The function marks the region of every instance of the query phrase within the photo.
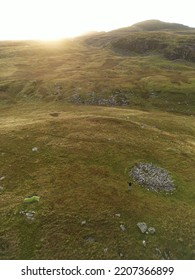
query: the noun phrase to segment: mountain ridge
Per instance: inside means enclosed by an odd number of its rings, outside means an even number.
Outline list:
[[[85,36],[85,40],[87,44],[99,47],[105,47],[109,48],[113,51],[122,54],[126,55],[143,54],[147,55],[148,54],[155,53],[161,55],[170,60],[183,59],[188,61],[195,62],[195,28],[188,27],[188,26],[176,23],[170,23],[164,22],[157,20],[148,20],[141,22],[137,23],[129,27],[122,28],[108,32],[101,33],[86,37]]]
[[[155,19],[150,19],[152,20],[147,20],[136,23],[128,27],[124,27],[127,28],[129,28],[129,30],[134,31],[151,31],[168,30],[195,30],[195,28],[189,27],[189,26],[178,23],[174,23],[166,22]]]

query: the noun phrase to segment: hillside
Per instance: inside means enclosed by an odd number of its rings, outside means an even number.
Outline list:
[[[55,42],[22,41],[18,42],[0,42],[0,225],[0,259],[121,259],[194,259],[194,233],[193,224],[195,217],[194,199],[195,137],[195,96],[194,29],[176,25],[161,24],[156,30],[148,31],[157,22],[148,22],[106,33],[90,34],[74,39]],[[147,223],[147,229],[143,234],[138,225]],[[183,48],[189,49],[190,53],[184,55]],[[175,51],[182,46],[182,52]]]
[[[135,24],[130,27],[131,30],[138,31],[154,31],[169,30],[173,30],[178,31],[176,30],[182,31],[180,30],[186,31],[193,30],[193,28],[188,27],[188,26],[176,23],[163,22],[159,20],[145,20],[147,21],[140,22]]]
[[[194,114],[195,65],[194,60],[195,32],[190,27],[188,31],[145,31],[133,32],[126,29],[93,35],[87,35],[76,39],[50,43],[45,42],[0,42],[1,71],[0,90],[0,100],[5,103],[14,103],[20,100],[62,100],[79,104],[84,104],[116,106],[130,106],[130,108],[141,108],[145,110],[156,109],[188,114]]]
[[[171,60],[182,59],[193,62],[195,62],[195,29],[180,24],[168,23],[155,20],[150,20],[136,24],[129,27],[98,35],[88,38],[87,41],[89,44],[101,46],[108,46],[121,54],[127,55],[140,54],[148,55],[153,54],[157,54],[164,55],[164,57]]]

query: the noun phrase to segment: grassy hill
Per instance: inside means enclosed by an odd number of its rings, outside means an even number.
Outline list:
[[[5,103],[13,103],[19,100],[64,100],[79,103],[110,105],[130,105],[130,108],[141,108],[145,110],[157,109],[188,114],[194,114],[194,88],[195,84],[194,49],[194,30],[186,31],[158,31],[134,32],[121,30],[86,36],[73,40],[52,43],[34,42],[0,42],[1,71],[0,90],[0,100]]]
[[[147,21],[140,22],[135,24],[130,27],[131,30],[138,31],[153,31],[170,30],[176,30],[174,31],[180,30],[189,31],[190,29],[193,30],[193,28],[188,27],[188,26],[176,23],[163,22],[159,20],[145,20]]]
[[[135,27],[105,33],[91,34],[76,39],[57,42],[34,42],[30,41],[12,42],[0,42],[0,208],[0,259],[194,259],[194,237],[193,224],[195,216],[194,201],[194,176],[195,130],[194,113],[195,65],[192,58],[182,57],[170,57],[166,55],[167,49],[177,46],[183,41],[193,51],[194,29],[180,26],[174,30],[170,30],[166,24],[162,23],[165,27],[151,32],[141,24],[137,25],[142,31],[135,31]],[[172,193],[149,191],[128,176],[131,168],[141,162],[148,162],[165,169],[171,174],[176,188]],[[137,226],[137,222],[146,222],[148,226],[155,227],[156,234],[142,234]],[[132,190],[128,191],[128,181],[132,181]],[[143,41],[146,43],[143,50]]]

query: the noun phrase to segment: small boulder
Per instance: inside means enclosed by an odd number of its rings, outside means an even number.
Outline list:
[[[137,224],[137,225],[141,232],[144,233],[146,232],[148,228],[146,223],[144,222],[140,222],[138,223]]]
[[[124,232],[126,229],[124,225],[122,223],[120,226],[120,229]]]
[[[116,216],[115,217],[121,218],[120,217],[122,216],[118,213],[114,215]]]
[[[30,212],[26,212],[26,214],[25,214],[27,218],[27,219],[32,220],[34,220],[34,213],[29,211]]]
[[[84,239],[86,241],[90,243],[96,242],[95,241],[95,239],[93,237],[89,236],[85,236]]]
[[[108,252],[108,248],[104,248],[103,252],[104,250],[104,253],[107,253]]]
[[[156,231],[157,230],[153,227],[149,227],[148,230],[149,235],[150,234],[154,234]]]

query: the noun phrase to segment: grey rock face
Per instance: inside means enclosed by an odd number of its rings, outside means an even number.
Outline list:
[[[138,223],[137,224],[137,225],[141,232],[144,233],[146,232],[148,228],[146,223],[144,222],[140,222]]]

